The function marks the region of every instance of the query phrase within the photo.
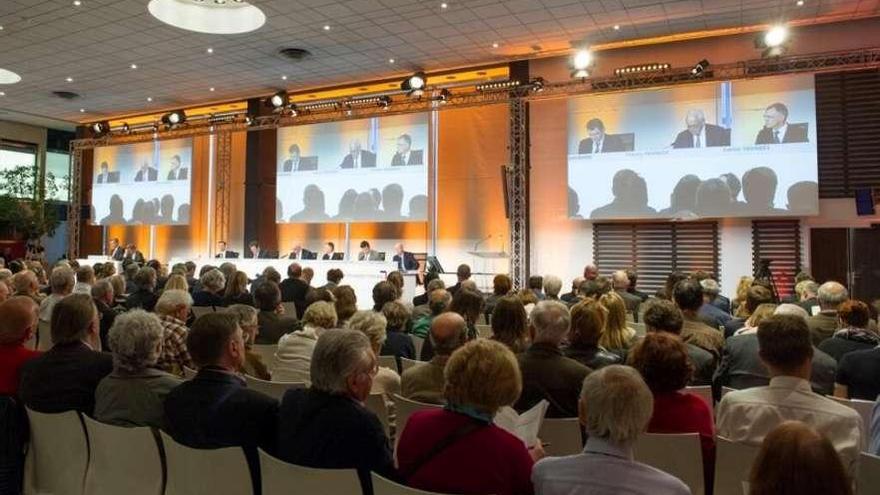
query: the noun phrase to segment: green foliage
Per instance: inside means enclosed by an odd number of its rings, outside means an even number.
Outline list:
[[[38,190],[37,175],[37,167],[24,165],[0,171],[0,223],[7,225],[26,239],[38,240],[45,235],[52,236],[60,223],[55,209],[47,206],[43,198],[57,194],[59,187],[58,181],[51,172],[47,173],[44,188]]]

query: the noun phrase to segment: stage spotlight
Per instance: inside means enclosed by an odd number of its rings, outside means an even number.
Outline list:
[[[284,108],[288,101],[288,95],[286,91],[279,91],[266,99],[266,105],[276,111],[279,111]]]
[[[426,77],[425,73],[420,71],[410,76],[401,83],[401,90],[407,93],[408,96],[415,97],[421,97],[424,92],[426,84]]]
[[[447,88],[443,88],[434,96],[433,100],[437,102],[438,104],[442,105],[448,103],[451,97],[451,93]]]
[[[186,120],[186,116],[184,110],[178,110],[166,114],[161,117],[161,122],[167,126],[167,127],[172,128],[183,124]]]
[[[296,104],[290,103],[287,108],[287,115],[291,117],[295,117],[299,115],[299,110]]]
[[[126,135],[131,133],[131,127],[128,123],[124,123],[119,126],[114,128],[111,128],[110,131],[112,133],[116,133]]]
[[[530,90],[533,92],[542,92],[545,87],[545,80],[541,77],[537,77],[530,82]]]
[[[574,55],[572,59],[572,65],[575,71],[586,70],[592,63],[592,53],[588,50],[582,49],[577,51]]]
[[[482,92],[509,90],[514,88],[520,85],[520,81],[515,79],[511,80],[490,82],[478,84],[474,87],[477,91]]]
[[[690,72],[692,77],[701,77],[709,66],[710,64],[707,59],[703,59],[694,65]]]
[[[108,121],[100,121],[102,122],[97,122],[90,125],[89,127],[92,132],[96,137],[100,137],[110,132],[110,127]]]
[[[392,101],[391,97],[387,95],[383,95],[378,98],[377,105],[379,107],[386,110],[390,107]]]
[[[775,25],[756,39],[755,43],[757,48],[763,49],[762,57],[777,57],[783,55],[787,50],[787,43],[789,35],[787,27],[783,25]]]

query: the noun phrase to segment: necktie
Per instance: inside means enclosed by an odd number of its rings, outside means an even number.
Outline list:
[[[781,142],[780,139],[779,133],[780,133],[779,129],[775,129],[777,130],[774,130],[774,137],[775,143],[779,144]]]
[[[700,136],[698,133],[696,136],[695,134],[695,147],[697,148],[701,148],[702,146]]]
[[[353,158],[354,168],[359,168],[359,153],[355,154],[354,153]]]
[[[596,141],[598,142],[594,143],[594,153],[600,153],[601,151],[601,141]]]

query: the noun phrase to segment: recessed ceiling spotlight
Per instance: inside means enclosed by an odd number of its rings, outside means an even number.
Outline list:
[[[21,76],[14,72],[4,69],[0,68],[0,84],[15,84],[21,81]]]
[[[64,80],[66,80],[66,82],[70,83],[74,81],[72,77],[68,77]]]
[[[138,68],[137,64],[131,64],[130,67],[132,69],[136,69]]]
[[[288,76],[284,75],[280,77],[282,78],[281,79],[286,81],[288,78]]]
[[[152,102],[153,100],[153,98],[151,97],[147,97],[147,102]]]
[[[445,2],[444,2],[440,4],[440,8],[442,9],[446,9],[448,8],[448,4]]]
[[[73,6],[78,7],[82,5],[82,1],[80,0],[74,0],[73,2]]]
[[[389,64],[393,64],[395,63],[395,59],[393,58],[389,58],[388,61]]]
[[[79,111],[81,113],[85,113],[85,109],[84,108],[80,108]]]
[[[797,6],[800,7],[804,5],[804,0],[798,0],[796,3]]]
[[[6,93],[2,91],[0,91],[0,97],[2,97],[6,96]]]
[[[613,27],[614,30],[620,30],[620,25],[616,24]]]
[[[245,1],[239,2],[224,0],[197,1],[183,0],[149,0],[148,9],[151,15],[161,21],[175,27],[190,31],[213,34],[238,34],[250,32],[258,29],[266,23],[266,17],[261,9]]]
[[[0,31],[3,31],[4,28],[1,24],[0,27]]]
[[[325,31],[329,31],[331,29],[330,25],[324,25],[323,28]]]
[[[208,54],[212,54],[214,53],[214,49],[212,47],[208,47],[206,50],[207,55]]]
[[[495,49],[499,48],[499,43],[495,42],[492,43],[492,48],[497,48]]]
[[[215,90],[215,88],[214,87],[210,87],[209,90],[210,92],[214,92]]]

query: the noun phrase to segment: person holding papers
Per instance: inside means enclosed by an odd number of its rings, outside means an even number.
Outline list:
[[[520,495],[533,493],[531,475],[533,463],[545,455],[539,440],[529,449],[521,439],[496,425],[493,419],[500,408],[514,404],[523,388],[515,355],[504,344],[484,339],[478,339],[470,342],[453,353],[445,367],[446,386],[444,392],[447,404],[444,408],[431,408],[414,413],[409,419],[401,435],[397,449],[398,473],[409,487],[440,493],[490,493],[498,495]]]

